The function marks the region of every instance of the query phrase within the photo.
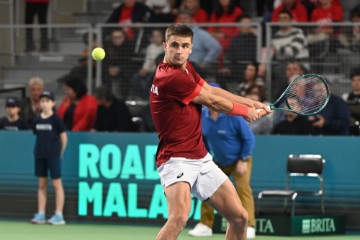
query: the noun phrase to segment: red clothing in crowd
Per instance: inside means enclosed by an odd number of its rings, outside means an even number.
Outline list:
[[[298,22],[307,22],[308,20],[307,11],[305,7],[298,1],[297,1],[292,9],[290,10],[293,16],[293,21]],[[277,8],[273,10],[272,17],[272,22],[278,22],[278,18],[279,12],[283,10],[285,8],[283,4],[282,4],[277,7]]]
[[[85,95],[80,99],[75,108],[73,116],[73,126],[71,130],[74,131],[89,131],[93,126],[95,122],[97,113],[97,105],[98,107],[97,101],[95,97],[90,95]],[[64,120],[64,116],[66,111],[70,105],[70,101],[69,101],[68,97],[65,97],[61,103],[57,111],[57,113],[62,120]]]
[[[118,23],[131,23],[132,21],[132,17],[134,9],[134,7],[126,7],[124,6],[121,10],[120,16],[118,20]],[[135,36],[133,29],[126,27],[123,28],[123,29],[128,39],[133,40],[134,40]]]
[[[337,5],[342,6],[341,1],[342,0],[333,0],[332,3],[332,4],[336,4]],[[313,4],[317,4],[318,0],[307,0],[305,1]]]
[[[121,10],[120,18],[118,19],[118,23],[130,23],[132,20],[132,16],[134,9],[134,7],[123,7]]]
[[[231,39],[239,33],[239,29],[236,27],[218,27],[214,26],[216,27],[209,27],[208,30],[210,33],[214,33],[219,32],[225,34],[225,37],[221,39],[218,39],[223,48],[223,50],[228,48],[229,44],[230,46]],[[236,7],[231,15],[224,14],[218,17],[213,12],[210,18],[210,23],[233,23],[237,22],[239,17],[243,12],[241,8],[240,7]]]
[[[333,0],[333,4],[335,4],[339,6],[342,6],[341,1],[342,0]]]
[[[155,126],[160,140],[157,153],[156,162],[158,168],[172,157],[180,157],[192,159],[200,159],[206,156],[207,151],[203,142],[201,127],[201,110],[202,106],[191,102],[200,92],[204,81],[196,72],[191,64],[187,61],[186,71],[166,63],[160,63],[158,67],[153,81],[152,90],[150,96],[150,107]]]
[[[201,9],[198,9],[196,13],[195,12],[193,19],[194,17],[194,20],[198,23],[207,23],[208,21],[208,17],[207,12],[203,9],[199,8]]]
[[[343,20],[343,9],[337,4],[333,4],[328,8],[326,9],[319,7],[314,10],[311,17],[311,21],[314,22],[324,23],[335,22],[342,22]]]

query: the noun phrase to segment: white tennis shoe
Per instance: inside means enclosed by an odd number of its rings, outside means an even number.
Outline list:
[[[212,229],[206,225],[201,223],[198,223],[193,229],[188,232],[188,233],[190,236],[199,237],[212,236],[213,234]]]
[[[247,239],[254,239],[256,236],[255,232],[255,228],[253,227],[247,227]]]

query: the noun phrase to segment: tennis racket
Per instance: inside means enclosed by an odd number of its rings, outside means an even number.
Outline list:
[[[314,115],[318,113],[325,107],[329,100],[330,94],[328,85],[325,79],[319,75],[313,74],[305,74],[299,76],[293,80],[282,94],[275,102],[269,105],[270,110],[280,110],[292,112],[303,116],[307,116]],[[284,101],[284,107],[275,107],[280,101]]]

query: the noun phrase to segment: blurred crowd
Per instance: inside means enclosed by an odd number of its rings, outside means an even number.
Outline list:
[[[250,124],[255,134],[336,135],[360,135],[360,72],[359,68],[360,52],[360,24],[349,27],[334,27],[330,24],[345,22],[360,23],[360,4],[353,6],[350,12],[344,12],[341,0],[256,0],[256,16],[249,12],[249,0],[122,0],[115,7],[105,23],[122,23],[121,27],[106,28],[100,40],[96,34],[91,35],[92,45],[88,42],[89,36],[85,33],[84,38],[85,49],[78,65],[73,67],[70,72],[58,80],[63,87],[66,97],[59,102],[56,112],[63,119],[68,131],[154,131],[149,107],[145,105],[141,112],[141,121],[134,123],[132,114],[126,103],[127,99],[147,100],[150,86],[158,64],[163,58],[164,28],[150,28],[146,29],[126,27],[126,24],[139,23],[181,23],[190,24],[194,32],[193,51],[190,60],[194,67],[206,81],[219,83],[223,88],[240,95],[264,102],[272,102],[277,99],[295,77],[305,73],[315,72],[320,74],[326,71],[321,63],[331,54],[345,55],[354,58],[344,72],[351,81],[351,91],[339,97],[332,93],[328,105],[318,115],[311,117],[302,117],[292,113],[276,111],[272,115]],[[3,117],[0,123],[0,129],[14,130],[14,127],[6,127],[9,123],[22,119],[23,123],[17,130],[31,128],[33,117],[41,111],[38,104],[40,93],[47,88],[41,79],[35,77],[30,80],[28,86],[29,97],[25,100],[8,98],[5,105],[7,116]],[[257,62],[258,47],[257,36],[262,29],[257,29],[251,24],[256,20],[264,23],[271,22],[283,23],[273,30],[271,41],[271,58],[274,63],[271,75],[271,99],[266,98],[266,70],[265,65]],[[96,89],[93,95],[87,92],[86,82],[88,53],[95,47],[100,45],[105,49],[106,57],[101,64],[101,77],[103,85]],[[215,23],[242,23],[241,27],[227,26],[216,26]],[[303,28],[291,23],[318,23],[314,26]],[[34,47],[31,42],[27,46],[30,50]],[[93,73],[96,74],[96,66],[94,62]],[[209,27],[200,24],[211,23]],[[48,47],[44,42],[43,49]],[[330,89],[332,85],[329,79]]]

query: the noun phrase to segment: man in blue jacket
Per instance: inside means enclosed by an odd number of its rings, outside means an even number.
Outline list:
[[[252,164],[252,154],[255,144],[254,134],[246,121],[242,117],[223,114],[213,111],[207,108],[203,108],[202,117],[202,130],[204,141],[208,151],[214,156],[214,160],[219,167],[223,170],[225,174],[233,176],[238,194],[244,207],[248,212],[249,219],[247,233],[247,239],[255,238],[255,209],[252,191],[250,183]],[[214,223],[214,211],[212,207],[204,201],[201,207],[201,217],[200,221],[193,230],[189,231],[189,235],[194,236],[212,236],[212,227]],[[220,87],[215,82],[209,85]]]
[[[336,95],[331,92],[331,82],[327,81],[329,85],[330,96],[329,100],[325,108],[318,114],[314,116],[310,116],[309,119],[312,123],[313,127],[313,131],[312,134],[317,135],[349,135],[350,121],[350,112],[349,108],[344,100],[340,97]]]

